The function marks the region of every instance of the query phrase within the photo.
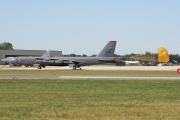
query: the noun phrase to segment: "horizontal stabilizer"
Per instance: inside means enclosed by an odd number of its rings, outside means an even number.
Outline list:
[[[50,50],[48,50],[41,56],[44,57],[50,57]]]

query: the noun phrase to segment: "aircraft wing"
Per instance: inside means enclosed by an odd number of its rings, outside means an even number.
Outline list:
[[[85,61],[77,61],[73,60],[72,62],[77,63],[85,63]]]
[[[62,60],[63,63],[71,64],[75,64],[84,63],[84,61],[80,61],[72,60]]]
[[[34,59],[39,60],[45,60],[45,57],[37,57]]]
[[[46,61],[51,60],[55,61],[58,60],[63,62],[64,63],[71,64],[75,64],[84,63],[84,61],[71,60],[65,59],[56,58],[50,57],[52,58],[42,57],[37,57],[34,59],[39,60],[45,60]]]
[[[114,62],[116,60],[112,59],[98,59],[98,61],[103,62]]]
[[[60,60],[56,58],[52,58],[42,57],[37,57],[34,59],[39,60]]]

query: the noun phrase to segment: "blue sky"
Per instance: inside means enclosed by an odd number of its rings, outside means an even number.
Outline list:
[[[117,42],[115,53],[119,55],[122,55],[134,53],[144,54],[147,50],[153,53],[157,53],[157,48],[161,46],[166,48],[170,54],[180,54],[180,7],[180,0],[0,0],[0,42],[9,42],[13,44],[14,49],[43,50],[59,50],[63,52],[63,54],[69,54],[73,53],[78,54],[88,54],[86,55],[98,54],[101,49],[106,45],[109,40],[116,40]]]

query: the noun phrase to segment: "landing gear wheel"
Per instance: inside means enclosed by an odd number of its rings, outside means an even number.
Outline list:
[[[41,69],[41,66],[38,66],[37,69]]]
[[[79,66],[76,67],[80,69],[78,70],[81,70],[81,67]]]
[[[73,70],[76,70],[76,66],[73,66]]]

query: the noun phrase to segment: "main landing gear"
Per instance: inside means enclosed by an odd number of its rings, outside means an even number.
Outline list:
[[[37,66],[37,69],[41,69],[41,66]]]
[[[37,69],[41,69],[42,67],[45,68],[45,66],[38,65],[37,68]]]
[[[76,65],[75,65],[72,67],[74,71],[75,70],[78,68],[81,70],[80,66]]]

